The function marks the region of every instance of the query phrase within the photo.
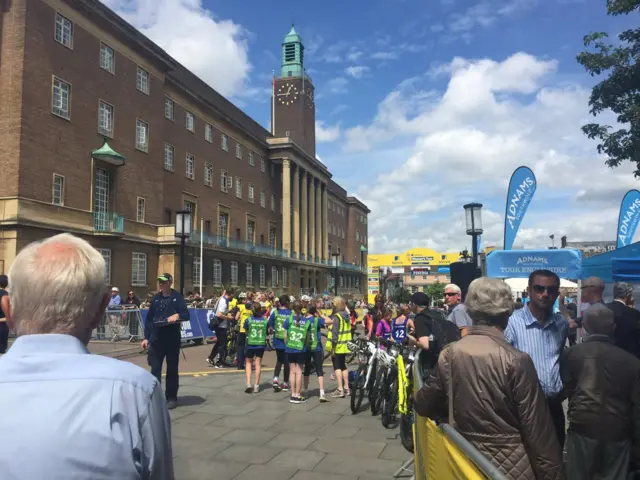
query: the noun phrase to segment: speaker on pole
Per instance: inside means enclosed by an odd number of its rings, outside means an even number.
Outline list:
[[[450,265],[450,271],[451,283],[455,284],[460,287],[462,294],[462,300],[465,298],[470,284],[473,280],[481,276],[481,272],[479,268],[471,262],[455,262]]]

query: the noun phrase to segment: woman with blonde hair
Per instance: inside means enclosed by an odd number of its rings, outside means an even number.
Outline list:
[[[331,338],[331,347],[332,361],[338,386],[336,391],[332,395],[333,398],[343,398],[350,395],[348,380],[348,372],[346,364],[346,357],[349,352],[348,345],[352,338],[350,318],[346,308],[346,304],[344,299],[340,297],[335,297],[332,302],[333,308]]]
[[[483,277],[472,281],[465,302],[467,311],[473,322],[466,336],[443,349],[436,365],[424,387],[416,394],[415,411],[420,415],[439,420],[446,419],[509,479],[518,480],[546,479],[551,480],[564,478],[562,457],[554,427],[532,360],[527,354],[512,347],[504,338],[504,332],[514,308],[511,290],[502,280]]]

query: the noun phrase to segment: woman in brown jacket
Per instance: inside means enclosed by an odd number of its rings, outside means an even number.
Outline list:
[[[467,310],[474,323],[467,336],[448,346],[441,352],[437,365],[424,387],[418,392],[414,407],[418,414],[437,420],[449,418],[449,422],[486,457],[510,479],[517,480],[539,479],[552,480],[564,478],[561,452],[545,399],[532,361],[528,355],[515,349],[504,340],[503,333],[513,309],[512,293],[508,285],[499,279],[479,278],[471,283],[465,302]],[[452,397],[453,401],[450,410],[447,399]]]

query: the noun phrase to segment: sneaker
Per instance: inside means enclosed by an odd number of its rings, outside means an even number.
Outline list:
[[[278,382],[279,381],[274,381],[273,384],[273,388],[274,392],[280,392],[282,389]]]
[[[260,389],[260,386],[256,384],[257,385],[254,385],[253,389],[253,393],[255,394],[259,393]]]
[[[301,396],[298,397],[299,402],[301,403],[305,403],[307,400],[307,398],[301,395]]]
[[[215,366],[214,361],[209,357],[208,358],[207,356],[206,361],[210,366]]]
[[[319,398],[320,403],[329,403],[330,401],[326,396],[325,394],[321,394]]]
[[[336,390],[331,395],[332,398],[345,398],[345,394],[344,391]]]
[[[282,384],[282,391],[285,391],[286,392],[290,390],[290,388],[289,384],[285,382],[285,383]]]
[[[252,393],[253,390],[250,384],[246,384],[245,393]]]
[[[296,397],[290,397],[290,398],[289,402],[293,404],[299,404],[300,402],[300,398]]]
[[[167,400],[167,407],[169,410],[174,409],[178,406],[178,404],[177,400]]]
[[[224,368],[223,365],[219,364],[215,364],[215,368],[217,369],[221,369]]]

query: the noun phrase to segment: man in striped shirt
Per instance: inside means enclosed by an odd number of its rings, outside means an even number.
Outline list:
[[[559,368],[559,361],[567,340],[569,328],[568,322],[562,315],[553,313],[553,306],[559,294],[560,280],[556,274],[547,270],[538,270],[531,273],[528,283],[528,292],[530,301],[524,308],[514,311],[510,318],[504,334],[507,341],[516,348],[528,354],[531,358],[535,366],[540,384],[545,395],[561,448],[564,444],[565,432],[565,420],[562,402],[564,397]]]

